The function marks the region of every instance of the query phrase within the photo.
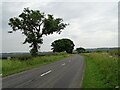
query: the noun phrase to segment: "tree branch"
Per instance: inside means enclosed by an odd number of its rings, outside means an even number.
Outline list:
[[[40,28],[44,21],[42,21],[39,26],[38,32],[40,32]]]

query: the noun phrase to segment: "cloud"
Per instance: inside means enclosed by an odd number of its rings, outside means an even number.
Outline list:
[[[57,0],[57,2],[119,2],[119,0],[73,0],[75,1],[71,0]],[[14,0],[4,0],[4,2],[56,2],[56,0],[16,0],[18,1]]]
[[[54,15],[55,17],[59,17],[63,18],[64,22],[69,23],[71,24],[60,34],[61,35],[55,33],[52,35],[43,37],[44,41],[43,40],[43,45],[41,45],[41,50],[39,51],[47,51],[51,50],[51,44],[54,40],[62,38],[68,38],[74,41],[75,45],[76,45],[75,48],[81,46],[86,48],[95,47],[113,47],[118,45],[118,23],[117,25],[118,19],[118,8],[117,3],[113,2],[103,2],[99,3],[95,2],[44,2],[40,3],[18,2],[7,2],[3,3],[3,10],[2,14],[3,18],[2,22],[3,26],[3,51],[6,52],[11,52],[15,51],[18,52],[25,51],[29,51],[28,44],[27,45],[23,45],[22,43],[25,37],[19,32],[11,34],[8,34],[7,31],[12,29],[8,26],[8,22],[9,18],[16,16],[17,16],[22,12],[23,8],[28,7],[30,7],[30,9],[36,9],[46,13],[47,14],[49,13]]]

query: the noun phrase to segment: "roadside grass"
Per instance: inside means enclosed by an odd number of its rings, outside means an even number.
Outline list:
[[[112,56],[110,54],[106,53],[83,53],[85,54],[81,54],[85,57],[86,68],[85,69],[83,81],[82,87],[85,88],[116,88],[114,87],[118,86],[118,80],[119,82],[118,75],[118,57]]]
[[[47,64],[54,62],[58,60],[60,60],[67,57],[72,56],[69,54],[63,54],[65,55],[61,54],[57,54],[59,55],[52,55],[40,56],[33,58],[30,60],[19,60],[15,59],[9,60],[3,60],[2,63],[2,75],[3,77],[13,74],[27,70],[33,68],[38,67],[42,65]]]
[[[3,74],[2,73],[2,59],[0,59],[0,74]],[[1,76],[2,75],[0,75],[0,76]]]
[[[120,56],[120,50],[119,49],[117,50],[112,50],[108,52],[110,55],[114,55],[115,57],[115,55]]]

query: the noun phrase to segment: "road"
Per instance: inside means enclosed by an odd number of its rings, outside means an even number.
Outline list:
[[[3,78],[2,83],[3,88],[80,88],[81,82],[82,84],[82,79],[84,68],[84,60],[82,56],[76,54],[76,55],[66,58],[62,60],[58,61],[55,62],[47,65],[41,66],[41,67],[30,70],[17,74],[13,75]]]
[[[0,75],[0,90],[2,89],[2,77]]]

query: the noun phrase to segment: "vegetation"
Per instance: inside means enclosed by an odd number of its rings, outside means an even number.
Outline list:
[[[82,54],[85,56],[86,67],[84,75],[83,84],[83,88],[116,88],[114,87],[118,86],[118,80],[119,82],[118,75],[118,58],[116,57],[114,57],[107,53],[86,53]]]
[[[80,48],[76,48],[76,51],[79,53],[84,53],[85,51],[85,49],[81,47]]]
[[[55,41],[54,41],[51,46],[54,48],[52,48],[53,52],[62,52],[66,51],[68,53],[72,53],[75,45],[74,45],[73,41],[72,41],[69,39],[59,39]]]
[[[55,61],[60,60],[66,57],[70,56],[70,54],[61,53],[61,54],[56,55],[52,55],[46,56],[48,55],[45,56],[35,57],[30,60],[18,60],[14,58],[15,59],[9,60],[3,60],[2,63],[2,72],[3,76],[5,76],[20,72],[26,70],[36,67],[38,67],[44,64],[47,64]]]
[[[2,59],[0,59],[0,75],[2,72]]]
[[[28,43],[31,45],[29,46],[31,49],[30,51],[31,55],[36,56],[38,53],[38,49],[40,48],[40,44],[44,43],[43,42],[42,36],[45,35],[46,35],[46,36],[54,33],[55,32],[60,34],[61,33],[61,29],[62,31],[68,24],[63,23],[63,19],[61,18],[54,18],[53,15],[47,14],[49,15],[46,15],[38,10],[29,10],[29,8],[25,8],[21,14],[20,13],[19,17],[10,18],[9,23],[9,24],[12,28],[14,32],[15,31],[20,30],[22,33],[23,34],[27,37],[26,38],[23,44]],[[13,31],[8,32],[10,33]]]
[[[33,57],[30,55],[26,55],[22,54],[24,55],[16,55],[12,57],[11,57],[7,59],[16,60],[31,60]]]
[[[120,50],[112,50],[108,52],[110,53],[108,54],[120,56]]]

